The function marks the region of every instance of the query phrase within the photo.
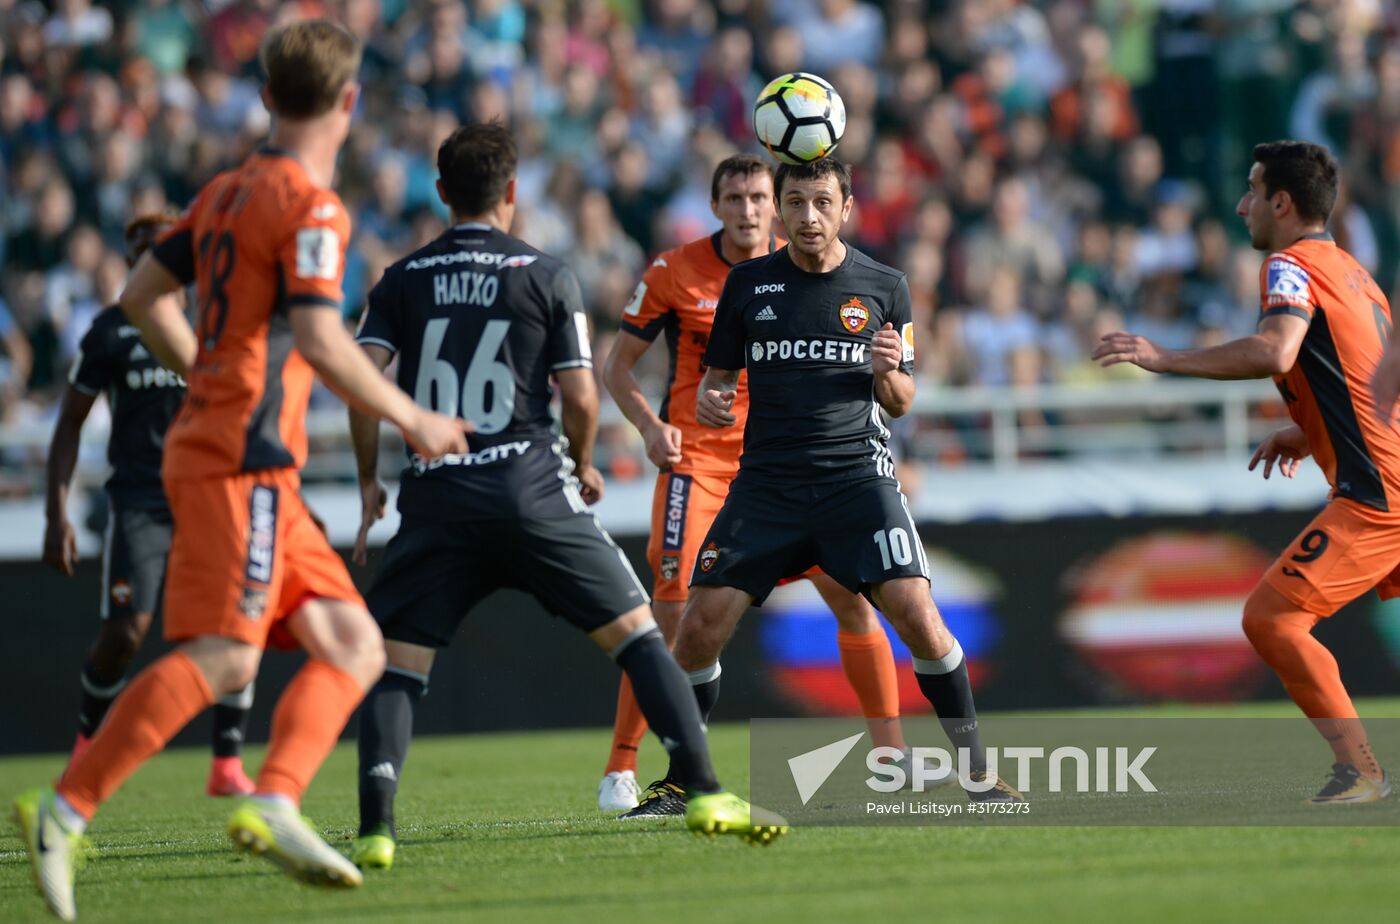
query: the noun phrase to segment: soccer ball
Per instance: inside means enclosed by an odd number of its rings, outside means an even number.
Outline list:
[[[754,107],[754,128],[759,141],[772,156],[781,162],[794,165],[809,163],[830,154],[840,141],[846,125],[846,115],[843,101],[832,85],[820,77],[809,73],[795,72],[776,78],[763,88]]]

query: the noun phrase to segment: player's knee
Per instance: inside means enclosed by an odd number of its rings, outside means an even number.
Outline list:
[[[124,671],[139,649],[145,637],[150,617],[145,620],[136,618],[113,619],[104,624],[94,655],[119,673]]]

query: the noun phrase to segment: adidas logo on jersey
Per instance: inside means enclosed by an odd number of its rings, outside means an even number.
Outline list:
[[[397,776],[391,762],[385,761],[374,766],[368,770],[367,775],[392,781],[397,781]]]
[[[142,344],[139,342],[132,347],[128,357],[129,361],[134,362],[144,360],[150,358],[150,354]]]
[[[770,320],[777,320],[777,315],[770,306],[765,306],[755,317],[755,321]]]

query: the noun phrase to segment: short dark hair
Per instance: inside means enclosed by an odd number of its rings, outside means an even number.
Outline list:
[[[712,176],[711,193],[711,201],[718,201],[721,181],[728,176],[751,176],[758,173],[766,173],[771,179],[773,171],[770,163],[761,156],[745,153],[731,156],[726,158],[718,164]]]
[[[1255,145],[1252,152],[1253,160],[1262,165],[1261,178],[1266,195],[1271,196],[1280,191],[1288,192],[1299,215],[1305,220],[1326,222],[1330,217],[1338,196],[1338,165],[1336,160],[1324,146],[1295,140],[1283,140]]]
[[[494,121],[459,127],[440,145],[437,155],[437,165],[449,206],[458,216],[480,216],[494,206],[503,198],[509,181],[515,176],[518,160],[517,148],[508,130],[500,123]]]
[[[785,180],[804,181],[816,180],[828,177],[835,177],[842,193],[843,200],[852,197],[852,180],[849,166],[834,157],[827,156],[803,165],[783,164],[779,166],[775,178],[775,195],[781,197]]]

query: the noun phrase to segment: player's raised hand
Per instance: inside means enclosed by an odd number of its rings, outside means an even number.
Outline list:
[[[733,388],[725,390],[706,389],[699,396],[697,401],[696,420],[702,425],[715,428],[734,426],[737,420],[731,409],[738,392]]]
[[[597,503],[602,499],[604,492],[604,480],[602,474],[593,465],[582,465],[577,467],[575,475],[580,483],[579,487],[580,493],[585,503],[591,506]]]
[[[1124,332],[1113,332],[1103,336],[1091,357],[1105,367],[1127,362],[1151,372],[1165,372],[1167,352],[1146,338]]]
[[[651,462],[660,469],[667,469],[679,463],[682,458],[682,433],[679,428],[663,422],[647,430],[644,436],[646,453]]]
[[[1381,420],[1391,424],[1395,419],[1397,400],[1400,400],[1400,349],[1388,348],[1378,364],[1372,379],[1371,388],[1377,414]]]
[[[1291,425],[1274,432],[1257,448],[1247,468],[1252,472],[1262,460],[1264,464],[1263,477],[1268,480],[1273,469],[1277,465],[1279,473],[1288,478],[1293,478],[1298,470],[1302,460],[1308,457],[1311,453],[1306,436],[1298,425]]]
[[[367,536],[373,524],[384,516],[387,502],[387,493],[382,483],[377,478],[360,484],[362,503],[362,518],[352,553],[352,560],[356,565],[363,566],[367,563]]]
[[[880,330],[875,333],[871,341],[872,369],[875,375],[884,375],[899,369],[903,356],[903,341],[899,334],[894,331],[892,324],[887,322]]]
[[[44,535],[42,558],[44,563],[68,576],[75,574],[75,566],[78,560],[75,531],[66,517],[61,516],[49,522]]]
[[[468,446],[465,434],[473,432],[473,427],[468,421],[419,408],[409,426],[403,429],[404,438],[412,448],[425,458],[434,459],[449,453],[466,453]]]

